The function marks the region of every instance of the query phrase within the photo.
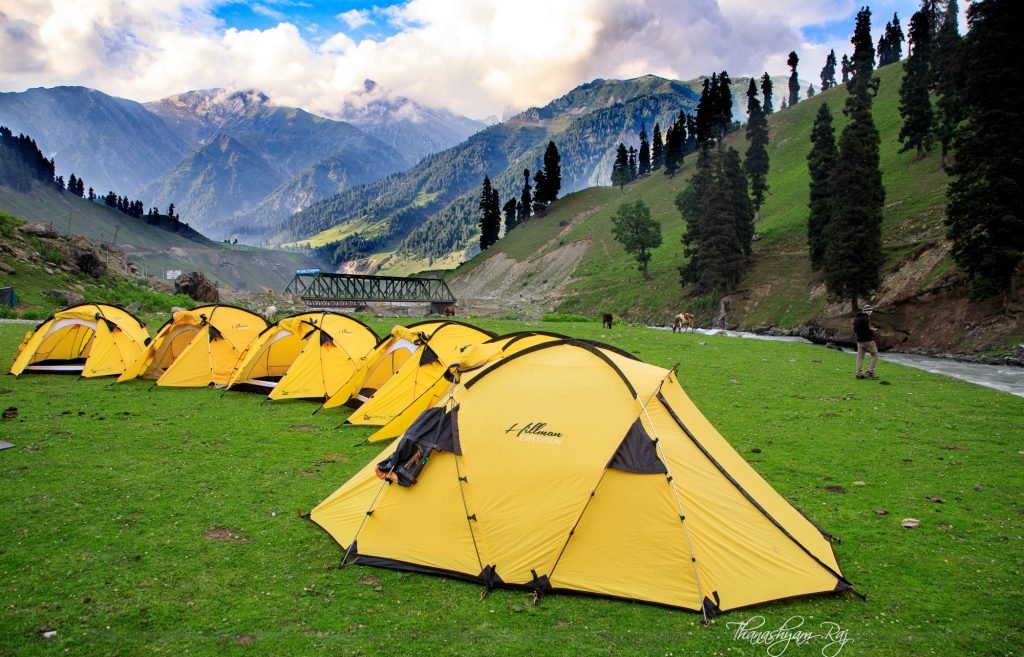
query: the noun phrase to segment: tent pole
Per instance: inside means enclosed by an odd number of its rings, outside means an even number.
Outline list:
[[[671,486],[676,499],[679,515],[682,522],[693,567],[703,621],[706,626],[709,622],[704,603],[705,597],[703,591],[692,538],[688,526],[680,495],[675,485],[675,479],[672,473],[666,456],[662,447],[660,438],[657,434],[655,425],[648,412],[646,404],[640,400],[638,395],[637,400],[641,405],[642,413],[646,418],[654,436],[655,446],[665,467],[668,474],[668,484]],[[662,382],[671,375],[671,371]],[[660,391],[661,384],[657,387]]]

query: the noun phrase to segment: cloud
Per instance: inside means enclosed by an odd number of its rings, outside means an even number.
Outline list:
[[[370,16],[370,12],[366,10],[360,10],[354,9],[338,14],[336,17],[346,23],[350,29],[355,30],[374,22]]]
[[[130,99],[147,100],[204,87],[260,88],[275,101],[330,115],[368,78],[394,93],[475,117],[543,104],[591,78],[628,78],[650,73],[684,80],[726,69],[734,78],[768,71],[774,75],[786,74],[785,57],[793,49],[801,56],[800,77],[814,81],[830,47],[839,54],[849,51],[848,36],[835,42],[805,43],[804,27],[848,20],[851,30],[857,5],[851,0],[788,0],[771,3],[760,0],[548,0],[418,0],[365,10],[352,10],[336,15],[348,29],[333,33],[322,24],[315,37],[298,29],[299,20],[289,20],[289,7],[309,4],[292,0],[265,0],[254,9],[276,17],[277,25],[265,30],[239,30],[226,25],[212,15],[215,0],[5,0],[0,32],[0,85],[6,90],[79,83]],[[390,25],[394,33],[354,40],[350,33],[376,21]],[[874,20],[876,31],[886,22],[880,13]]]

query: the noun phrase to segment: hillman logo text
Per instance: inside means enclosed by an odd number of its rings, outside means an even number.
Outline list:
[[[560,445],[563,434],[559,432],[546,430],[547,424],[543,422],[531,422],[521,427],[518,423],[514,423],[504,431],[506,435],[511,434],[521,441]]]

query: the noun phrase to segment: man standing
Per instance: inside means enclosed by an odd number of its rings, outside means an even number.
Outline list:
[[[853,321],[853,328],[857,344],[856,379],[868,378],[872,379],[876,378],[875,371],[878,359],[878,351],[874,334],[876,328],[871,325],[870,318],[873,308],[869,305],[864,305],[858,312]],[[865,353],[870,353],[871,357],[866,374],[861,371]]]

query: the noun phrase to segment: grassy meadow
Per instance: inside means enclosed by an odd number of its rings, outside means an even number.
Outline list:
[[[785,655],[1010,655],[1020,650],[1024,524],[1024,398],[887,363],[880,364],[881,382],[854,379],[852,355],[805,345],[666,332],[618,323],[609,331],[594,322],[526,323],[482,319],[474,323],[497,332],[537,328],[608,342],[662,366],[678,364],[682,385],[724,436],[786,498],[843,541],[834,546],[841,568],[868,600],[847,595],[804,598],[730,612],[703,626],[700,614],[646,604],[567,594],[551,594],[535,607],[525,592],[498,589],[482,600],[480,586],[444,578],[357,566],[338,569],[341,549],[325,532],[301,517],[377,454],[380,446],[357,446],[373,428],[338,427],[347,411],[312,414],[313,402],[262,403],[259,395],[203,389],[152,389],[149,383],[38,375],[0,378],[0,409],[10,409],[0,421],[0,438],[16,445],[0,454],[0,655],[440,655],[767,655],[768,647],[737,636],[737,623],[763,621],[765,631],[802,621],[803,629],[822,633],[820,623],[835,623],[850,641],[842,646],[820,638],[788,645]],[[0,352],[6,364],[29,325],[2,324]],[[383,335],[392,319],[363,318]],[[917,530],[900,527],[908,516],[922,521]]]

